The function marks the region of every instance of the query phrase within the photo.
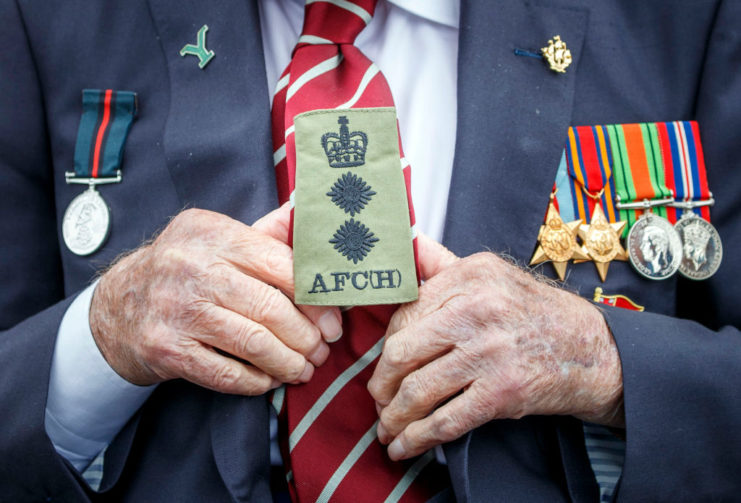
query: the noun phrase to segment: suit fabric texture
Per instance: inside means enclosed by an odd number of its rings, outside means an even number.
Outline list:
[[[179,380],[162,384],[107,449],[101,492],[93,492],[54,450],[44,431],[44,411],[56,331],[69,302],[103,266],[163,228],[170,217],[185,207],[209,208],[249,224],[277,206],[270,134],[270,94],[266,83],[256,1],[132,0],[121,2],[1,0],[0,71],[0,401],[4,428],[0,436],[0,501],[270,501],[267,398],[220,395]],[[496,2],[463,0],[461,7],[456,154],[443,243],[460,256],[491,248],[525,263],[532,255],[569,126],[696,119],[701,129],[710,185],[717,202],[711,213],[728,254],[715,278],[699,283],[676,278],[656,283],[642,278],[626,263],[613,263],[603,286],[592,264],[570,265],[565,287],[588,297],[599,284],[609,293],[621,293],[646,306],[647,313],[603,309],[620,351],[624,379],[627,449],[623,475],[616,492],[617,501],[693,501],[737,498],[739,491],[741,393],[741,342],[739,309],[741,263],[733,254],[741,240],[741,171],[737,167],[741,152],[741,2],[713,0],[649,0]],[[569,417],[530,417],[490,422],[444,447],[457,501],[597,501],[598,491],[585,451],[581,422]],[[131,90],[139,94],[139,113],[124,149],[123,182],[100,188],[112,212],[111,234],[103,249],[86,258],[72,255],[61,242],[61,215],[82,187],[65,184],[64,173],[72,168],[81,93],[86,88]],[[575,60],[563,76],[549,71],[541,60],[515,55],[515,49],[536,51],[557,33],[569,45]],[[217,54],[204,70],[178,53],[204,23],[209,26],[208,45]]]

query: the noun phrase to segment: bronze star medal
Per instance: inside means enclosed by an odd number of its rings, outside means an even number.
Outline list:
[[[582,221],[578,220],[567,223],[563,222],[553,203],[553,196],[551,198],[544,225],[541,226],[538,237],[538,246],[529,264],[536,265],[548,260],[552,262],[560,280],[564,281],[567,264],[570,258],[588,260],[589,258],[577,243],[576,238],[579,227]]]
[[[606,218],[599,202],[595,204],[590,224],[581,224],[578,233],[584,244],[585,249],[590,259],[594,262],[602,282],[605,281],[609,265],[612,260],[628,261],[628,255],[620,242],[620,235],[628,222],[624,221],[609,223]]]

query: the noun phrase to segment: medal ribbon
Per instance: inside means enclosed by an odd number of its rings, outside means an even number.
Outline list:
[[[673,187],[666,182],[673,182],[665,177],[664,163],[656,123],[642,123],[640,124],[621,124],[607,126],[611,144],[614,154],[614,166],[617,195],[622,203],[630,203],[648,200],[671,198]],[[643,213],[644,209],[621,209],[619,219],[628,221],[626,233]],[[663,218],[667,217],[666,206],[655,206],[652,211]]]
[[[115,177],[121,165],[124,144],[137,110],[137,94],[129,91],[101,90],[85,89],[82,94],[83,110],[78,131],[74,157],[75,178],[100,178]]]
[[[569,128],[563,159],[568,177],[559,177],[556,182],[559,191],[556,197],[557,206],[563,218],[569,220],[580,218],[583,222],[588,223],[597,200],[586,193],[596,196],[604,189],[599,199],[608,222],[614,223],[619,219],[613,202],[615,189],[612,174],[612,151],[605,126],[580,126]]]
[[[711,197],[708,185],[703,151],[700,139],[699,127],[696,121],[657,122],[655,126],[658,133],[659,144],[663,162],[665,180],[668,186],[674,188],[675,192],[674,197],[677,202],[708,201]],[[681,216],[683,211],[675,208],[666,207],[667,217],[674,224]],[[710,221],[710,214],[708,205],[692,209],[700,218]]]

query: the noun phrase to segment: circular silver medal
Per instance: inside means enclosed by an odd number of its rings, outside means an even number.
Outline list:
[[[722,260],[722,244],[718,232],[710,223],[687,210],[674,227],[679,235],[682,243],[683,255],[679,270],[682,275],[692,280],[703,280],[712,276],[718,269]]]
[[[110,220],[109,210],[105,202],[92,186],[87,190],[73,199],[63,215],[62,232],[65,243],[71,252],[81,256],[89,255],[99,249],[106,239],[108,235]]]
[[[671,277],[679,268],[682,257],[682,245],[679,236],[670,222],[664,218],[646,211],[632,227],[627,238],[627,249],[631,263],[640,274],[649,279],[662,280]]]

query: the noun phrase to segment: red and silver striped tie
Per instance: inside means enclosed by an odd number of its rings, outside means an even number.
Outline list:
[[[294,501],[340,501],[407,502],[426,501],[447,484],[447,472],[435,462],[432,451],[416,459],[405,462],[391,462],[376,435],[377,417],[374,402],[365,388],[381,352],[386,327],[397,305],[354,307],[343,314],[343,338],[332,345],[328,361],[317,369],[310,383],[287,386],[276,391],[272,403],[280,413],[281,437],[290,490]],[[394,106],[391,91],[380,70],[353,45],[355,38],[371,20],[377,0],[306,0],[304,29],[291,61],[279,80],[272,107],[274,160],[281,203],[290,199],[295,187],[296,157],[293,120],[296,115],[312,110]],[[410,221],[414,225],[410,188],[410,166],[401,158],[409,203]]]

